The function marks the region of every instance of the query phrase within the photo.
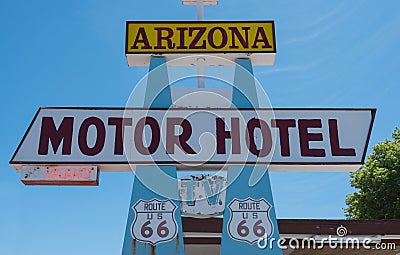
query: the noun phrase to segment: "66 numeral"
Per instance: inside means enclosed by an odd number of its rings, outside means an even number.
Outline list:
[[[142,225],[141,230],[141,235],[146,238],[150,238],[153,234],[154,233],[153,229],[149,226],[151,223],[151,221],[147,221]],[[164,220],[158,225],[157,230],[157,235],[162,238],[164,238],[168,236],[169,234],[169,229],[165,226],[167,222],[168,221]]]
[[[253,229],[252,229],[255,236],[260,237],[264,236],[266,231],[264,227],[261,225],[262,221],[263,220],[257,220],[253,226]],[[244,237],[248,236],[250,231],[248,227],[244,224],[246,224],[246,220],[242,220],[238,225],[237,229],[237,233],[242,237]]]

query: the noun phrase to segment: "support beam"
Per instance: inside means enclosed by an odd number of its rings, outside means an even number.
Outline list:
[[[149,72],[148,74],[144,105],[145,108],[169,108],[172,104],[171,92],[169,84],[168,71],[165,57],[159,56],[152,56],[150,62]]]
[[[255,108],[259,106],[259,104],[256,90],[256,86],[253,74],[253,69],[251,60],[247,58],[237,59],[236,62],[235,72],[234,79],[234,84],[232,98],[232,107],[237,108]]]

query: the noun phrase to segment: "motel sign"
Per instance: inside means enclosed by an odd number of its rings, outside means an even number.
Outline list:
[[[259,109],[250,110],[230,109],[144,109],[110,109],[40,108],[10,164],[18,169],[24,165],[82,164],[105,165],[119,164],[122,170],[130,171],[128,163],[137,165],[153,163],[160,164],[201,164],[205,166],[219,164],[269,164],[269,171],[297,171],[299,166],[319,171],[330,170],[335,167],[337,171],[357,170],[363,163],[375,112],[374,109]],[[210,133],[206,141],[209,147],[201,148],[202,136]]]

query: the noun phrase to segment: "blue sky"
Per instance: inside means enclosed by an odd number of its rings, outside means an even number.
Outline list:
[[[2,90],[0,97],[2,123],[0,137],[0,254],[119,254],[122,245],[132,182],[132,173],[101,173],[100,187],[26,187],[19,181],[19,175],[7,164],[39,106],[124,106],[135,84],[146,72],[145,68],[128,68],[124,55],[125,20],[195,20],[195,7],[183,7],[180,0],[128,1],[33,1],[1,1],[0,16],[0,82]],[[274,107],[377,107],[377,114],[369,147],[389,137],[393,129],[400,126],[399,107],[400,81],[398,44],[400,40],[400,2],[394,0],[379,4],[375,1],[310,1],[220,0],[219,7],[205,7],[206,20],[275,20],[278,53],[274,67],[255,67],[255,74],[267,92]],[[349,173],[271,173],[271,179],[278,218],[343,218],[344,196],[354,190],[349,186]]]

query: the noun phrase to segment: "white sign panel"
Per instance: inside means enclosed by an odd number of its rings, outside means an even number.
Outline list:
[[[174,216],[174,213],[177,207],[171,200],[162,200],[154,199],[149,201],[145,200],[139,200],[132,208],[135,212],[135,219],[132,224],[131,231],[132,237],[136,240],[154,245],[161,242],[166,242],[172,240],[176,236],[178,231],[177,227],[177,223]]]
[[[128,163],[135,165],[142,164],[178,164],[190,167],[194,165],[255,164],[269,164],[270,171],[353,171],[363,164],[375,113],[375,109],[215,109],[211,108],[193,109],[186,108],[158,109],[139,109],[69,108],[40,108],[10,163],[18,170],[24,165],[88,164],[100,166],[100,171],[130,171]]]
[[[208,218],[223,214],[225,207],[227,179],[223,176],[203,174],[196,174],[179,178],[178,183],[179,193],[181,205],[181,215],[199,218]]]
[[[272,222],[270,217],[269,212],[272,207],[269,202],[264,199],[260,199],[256,200],[251,198],[240,200],[235,198],[227,207],[230,212],[230,217],[229,221],[227,225],[228,231],[229,236],[233,239],[246,242],[252,244],[259,240],[263,238],[266,240],[271,236],[274,230]]]
[[[41,166],[23,166],[21,173],[21,180],[24,184],[29,185],[85,185],[89,185],[98,186],[98,171],[97,166],[49,166],[45,167]]]

